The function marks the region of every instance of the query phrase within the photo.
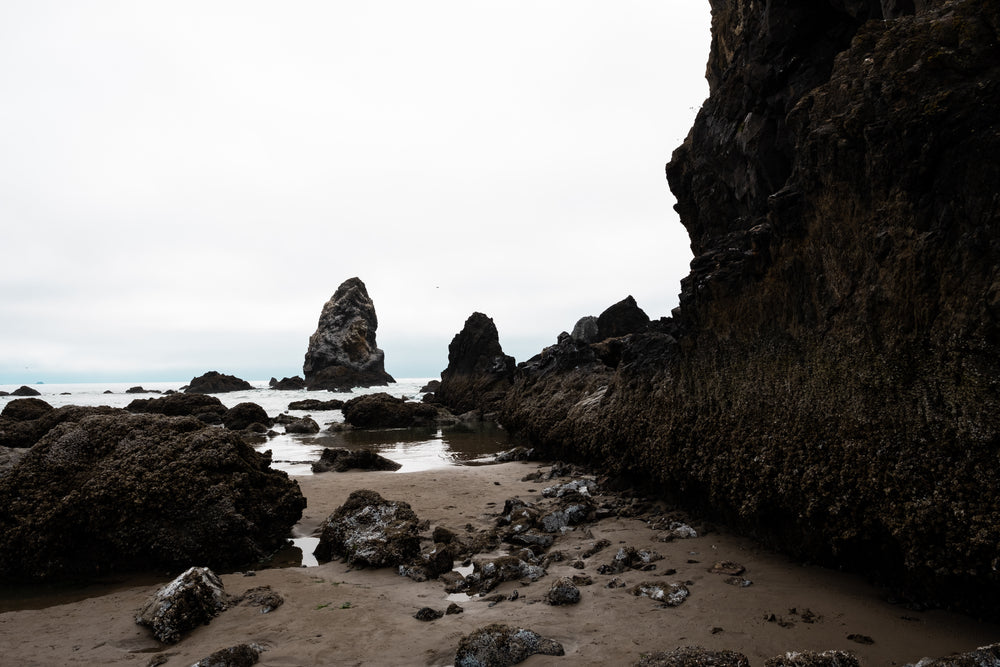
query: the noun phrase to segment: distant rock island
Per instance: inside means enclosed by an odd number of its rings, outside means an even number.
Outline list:
[[[310,337],[303,368],[306,387],[311,390],[347,391],[355,387],[383,386],[396,380],[384,370],[384,352],[376,346],[377,317],[374,305],[363,282],[355,276],[343,282],[331,298],[323,307],[315,333]]]

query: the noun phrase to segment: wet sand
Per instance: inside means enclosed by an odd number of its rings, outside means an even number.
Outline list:
[[[425,605],[443,611],[450,603],[441,581],[415,582],[390,570],[354,570],[337,561],[311,567],[290,567],[221,575],[228,593],[239,594],[252,587],[267,585],[284,597],[284,605],[265,615],[253,606],[235,606],[172,646],[162,645],[134,621],[134,613],[168,576],[157,582],[140,578],[72,593],[72,602],[0,613],[0,663],[24,666],[150,664],[187,666],[222,648],[252,641],[266,647],[258,664],[265,666],[344,665],[451,665],[460,637],[486,624],[498,622],[524,626],[564,644],[564,657],[532,656],[523,665],[631,665],[645,653],[693,645],[742,651],[756,667],[784,651],[842,649],[855,653],[865,665],[902,665],[927,656],[939,657],[1000,641],[1000,627],[942,611],[915,611],[884,602],[882,592],[855,576],[802,565],[720,531],[664,544],[645,520],[609,518],[559,536],[553,549],[581,553],[603,537],[612,545],[585,560],[585,569],[574,569],[568,560],[550,565],[547,576],[529,585],[510,581],[496,590],[509,595],[516,588],[520,597],[493,605],[476,599],[460,602],[465,612],[425,623],[412,616]],[[539,469],[538,463],[510,463],[490,466],[457,466],[413,473],[356,472],[298,477],[309,504],[295,534],[308,537],[355,489],[371,488],[388,499],[408,501],[420,519],[461,532],[492,527],[506,499],[516,496],[534,502],[552,482],[522,481],[524,476]],[[610,562],[618,546],[652,549],[663,555],[655,571],[600,575],[597,567]],[[688,583],[691,596],[679,607],[665,608],[628,592],[634,584],[655,579]],[[560,575],[591,575],[594,585],[582,586],[580,604],[556,607],[542,601],[551,581]],[[718,561],[737,561],[753,585],[741,587],[725,583],[725,576],[707,571]],[[57,598],[37,598],[21,605],[38,607]],[[628,584],[623,588],[605,587],[614,575]],[[859,644],[851,635],[870,637],[872,644]]]

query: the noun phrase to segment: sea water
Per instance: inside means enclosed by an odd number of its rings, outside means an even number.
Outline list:
[[[346,401],[365,394],[384,392],[396,397],[419,401],[423,396],[421,389],[433,378],[405,378],[385,386],[355,389],[351,392],[339,392],[271,389],[266,381],[249,381],[254,389],[214,394],[228,408],[247,401],[258,404],[273,418],[282,413],[297,417],[311,416],[322,428],[318,434],[285,434],[282,425],[275,425],[272,436],[251,435],[246,438],[258,451],[271,450],[273,467],[293,475],[310,475],[312,462],[318,460],[324,448],[341,447],[350,449],[373,448],[382,455],[401,464],[401,473],[458,465],[472,465],[492,462],[495,454],[519,444],[501,429],[490,424],[400,429],[358,430],[336,428],[344,419],[340,410],[314,412],[288,409],[289,403],[309,399]],[[135,399],[157,398],[158,393],[126,393],[130,388],[141,387],[150,392],[179,391],[185,382],[99,383],[51,384],[30,385],[42,395],[37,397],[56,407],[67,405],[125,407]],[[0,395],[0,411],[9,402],[21,397]],[[0,385],[0,391],[13,392],[21,385]]]

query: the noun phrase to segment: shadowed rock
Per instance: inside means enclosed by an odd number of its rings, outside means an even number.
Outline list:
[[[118,411],[105,415],[94,415],[55,426],[0,479],[0,578],[41,579],[112,572],[188,567],[192,561],[227,570],[252,564],[284,545],[291,526],[300,518],[305,501],[297,485],[285,473],[270,469],[270,455],[258,453],[235,432],[206,426],[194,419],[132,414]]]
[[[504,354],[499,342],[499,335],[493,320],[483,313],[475,312],[466,321],[462,329],[453,339],[449,346],[448,366],[441,374],[440,385],[435,393],[436,400],[457,414],[461,414],[474,410],[486,413],[494,412],[512,383],[515,364],[514,358]]]
[[[216,371],[210,371],[200,376],[192,379],[187,387],[184,391],[187,393],[213,394],[249,390],[255,389],[249,382],[231,375],[222,374]]]
[[[290,378],[286,377],[279,381],[272,377],[269,382],[269,388],[276,390],[300,390],[306,388],[306,384],[304,379],[298,376],[295,376]]]
[[[340,472],[345,472],[352,469],[380,471],[394,471],[400,469],[402,465],[380,455],[373,450],[368,449],[356,450],[349,450],[345,448],[325,448],[322,453],[320,459],[312,464],[312,472],[319,473],[331,471]]]
[[[41,395],[40,392],[30,387],[22,385],[22,386],[10,393],[10,395],[25,397],[37,396]]]
[[[208,424],[221,424],[228,409],[218,397],[197,393],[188,394],[178,393],[158,398],[133,400],[125,409],[134,413],[161,414],[167,416],[192,416]]]
[[[401,428],[432,424],[436,421],[438,414],[437,408],[428,404],[405,401],[382,392],[352,398],[341,407],[345,422],[358,428]]]
[[[377,318],[374,305],[363,282],[355,276],[342,283],[322,310],[316,331],[310,337],[303,368],[306,385],[311,390],[347,391],[354,387],[382,386],[395,381],[384,369],[384,352],[376,346]]]
[[[226,411],[222,418],[223,425],[227,428],[234,430],[241,430],[246,429],[254,424],[261,424],[265,426],[272,426],[272,421],[269,417],[264,409],[258,404],[250,402],[244,402],[236,405]]]

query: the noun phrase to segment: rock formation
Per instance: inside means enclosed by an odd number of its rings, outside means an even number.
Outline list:
[[[232,375],[222,374],[216,371],[209,371],[202,375],[192,379],[188,386],[183,390],[187,393],[212,394],[238,391],[251,390],[255,388],[248,382]]]
[[[436,391],[436,400],[457,414],[476,410],[486,413],[495,411],[512,383],[515,364],[514,358],[503,353],[497,329],[492,319],[482,313],[475,312],[466,321],[462,329],[453,339],[449,346],[448,366],[441,374],[441,382]]]
[[[957,0],[912,3],[713,0],[713,40],[707,71],[711,91],[690,133],[666,169],[695,256],[672,318],[652,322],[647,331],[616,338],[613,348],[569,336],[520,368],[502,410],[502,423],[558,454],[591,459],[614,473],[648,480],[679,502],[713,515],[794,556],[865,572],[919,600],[995,614],[1000,584],[996,546],[1000,541],[1000,347],[1000,227],[997,223],[1000,143],[995,111],[1000,105],[1000,3]]]
[[[370,490],[358,490],[351,493],[346,502],[330,515],[323,526],[319,542],[314,552],[318,560],[327,561],[336,556],[343,556],[350,567],[389,567],[402,564],[414,558],[420,551],[418,528],[419,521],[409,504],[403,501],[391,501],[383,499],[378,493]]]
[[[379,392],[350,399],[342,407],[345,422],[357,428],[402,428],[414,426],[424,426],[436,423],[439,411],[434,406],[422,403],[413,402],[394,397],[384,392]]]
[[[355,387],[383,386],[395,381],[384,369],[384,352],[376,346],[377,317],[373,303],[363,282],[355,277],[343,282],[322,309],[317,329],[310,337],[303,368],[307,388],[313,390],[347,391]]]
[[[270,453],[259,454],[235,432],[207,426],[193,418],[113,411],[64,422],[54,427],[0,478],[0,578],[32,580],[123,571],[187,568],[194,563],[229,569],[251,565],[282,546],[306,504],[297,484],[284,473],[270,469]]]

